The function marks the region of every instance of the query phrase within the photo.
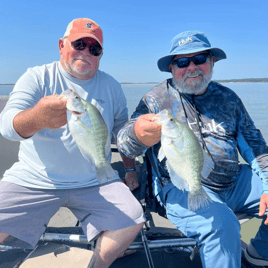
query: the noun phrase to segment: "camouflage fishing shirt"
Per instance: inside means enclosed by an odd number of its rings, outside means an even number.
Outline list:
[[[264,187],[264,192],[268,194],[268,148],[265,141],[262,136],[261,132],[257,129],[245,108],[240,98],[230,89],[218,83],[211,81],[205,93],[201,95],[192,95],[179,93],[171,86],[172,80],[168,79],[150,90],[141,100],[130,120],[118,134],[118,149],[125,155],[131,158],[134,158],[144,153],[149,148],[137,140],[133,130],[134,123],[140,115],[151,113],[155,114],[164,109],[168,109],[179,121],[189,125],[198,139],[202,148],[210,154],[216,164],[213,170],[210,174],[207,179],[202,179],[203,184],[217,191],[221,191],[233,186],[238,177],[240,168],[239,162],[238,151],[255,172],[261,177]],[[158,184],[155,188],[155,194],[160,191],[162,187],[170,182],[169,175],[166,168],[165,161],[159,162],[157,157],[161,144],[159,143],[152,147],[153,157],[157,170],[156,178]]]

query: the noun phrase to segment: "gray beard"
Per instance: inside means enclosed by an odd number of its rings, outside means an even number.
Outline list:
[[[76,69],[76,68],[71,65],[73,64],[67,64],[65,60],[64,59],[62,60],[65,67],[67,71],[70,75],[76,74],[77,75],[86,75],[90,72],[89,68],[86,72],[81,72]]]
[[[190,73],[186,73],[181,81],[180,80],[172,79],[173,85],[178,91],[183,93],[195,95],[198,95],[204,92],[206,89],[211,80],[213,71],[211,69],[211,71],[208,75],[204,75],[203,71],[199,70],[195,70],[197,71]],[[185,81],[189,76],[193,76],[194,75],[201,75],[204,77],[203,78],[200,83],[200,81],[195,81],[188,85]]]

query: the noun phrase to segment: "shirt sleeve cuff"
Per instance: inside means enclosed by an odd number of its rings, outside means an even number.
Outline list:
[[[263,190],[265,194],[268,194],[268,179],[267,178],[263,180]]]
[[[18,113],[23,112],[20,110],[16,110],[18,109],[10,111],[4,115],[1,121],[1,132],[2,136],[12,141],[21,141],[26,139],[24,138],[18,134],[14,128],[13,122],[14,118]]]

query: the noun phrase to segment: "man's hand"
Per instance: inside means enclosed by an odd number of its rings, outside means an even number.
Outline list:
[[[59,95],[53,95],[42,98],[34,107],[19,113],[14,117],[13,124],[14,128],[19,135],[25,138],[31,137],[33,135],[37,132],[45,128],[55,129],[63,126],[67,123],[66,106],[66,101],[62,99]]]
[[[131,191],[132,191],[139,187],[139,182],[138,184],[137,176],[135,170],[131,171],[127,171],[125,174],[125,178],[123,178],[123,182],[128,186]],[[125,170],[126,168],[131,169],[135,169],[135,159],[133,159],[129,158],[124,155],[120,153],[121,156],[124,164]]]
[[[123,178],[123,182],[128,186],[131,191],[132,191],[139,187],[139,183],[137,179],[137,176],[135,171],[128,171],[127,173],[126,171],[125,178]]]
[[[259,212],[259,216],[263,216],[265,214],[266,210],[266,209],[268,206],[268,194],[263,194],[260,200]],[[268,225],[268,215],[265,221],[265,224]]]
[[[135,123],[134,128],[134,132],[138,140],[145,145],[150,147],[158,143],[161,139],[161,125],[157,123],[152,121],[155,116],[155,114],[147,114],[139,117]]]
[[[40,118],[42,128],[56,129],[61,127],[65,125],[67,122],[66,105],[66,101],[62,99],[63,98],[58,95],[53,95],[42,98],[39,102],[38,102],[35,108],[37,109],[38,118]]]

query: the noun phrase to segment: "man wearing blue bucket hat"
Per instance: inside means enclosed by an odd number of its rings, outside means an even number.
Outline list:
[[[206,36],[202,33],[197,31],[189,31],[179,34],[172,39],[171,44],[170,54],[166,56],[159,59],[158,62],[158,66],[161,71],[170,72],[169,66],[174,56],[179,55],[185,55],[193,53],[208,51],[215,57],[215,62],[222,59],[226,59],[226,55],[224,51],[218,48],[212,47]]]
[[[227,58],[224,51],[211,45],[204,33],[196,31],[188,31],[179,34],[172,39],[170,53],[158,60],[158,66],[161,71],[172,73],[172,78],[168,79],[151,89],[141,100],[131,118],[118,135],[118,149],[125,155],[131,158],[136,157],[147,151],[153,168],[153,189],[155,197],[165,207],[168,219],[181,231],[188,237],[194,238],[200,248],[200,254],[203,267],[234,268],[241,268],[240,223],[233,212],[244,212],[256,217],[263,219],[260,229],[243,254],[245,259],[256,266],[268,266],[268,221],[267,217],[268,197],[268,147],[260,132],[255,126],[239,97],[230,89],[211,80],[213,70],[215,62]],[[208,177],[201,180],[202,186],[213,202],[206,208],[201,207],[191,212],[187,207],[188,192],[176,188],[171,181],[166,166],[166,159],[160,162],[157,158],[161,144],[161,125],[153,121],[154,115],[167,108],[181,122],[187,124],[193,131],[201,146],[213,160],[215,165]],[[238,150],[248,165],[239,163],[237,151]]]

